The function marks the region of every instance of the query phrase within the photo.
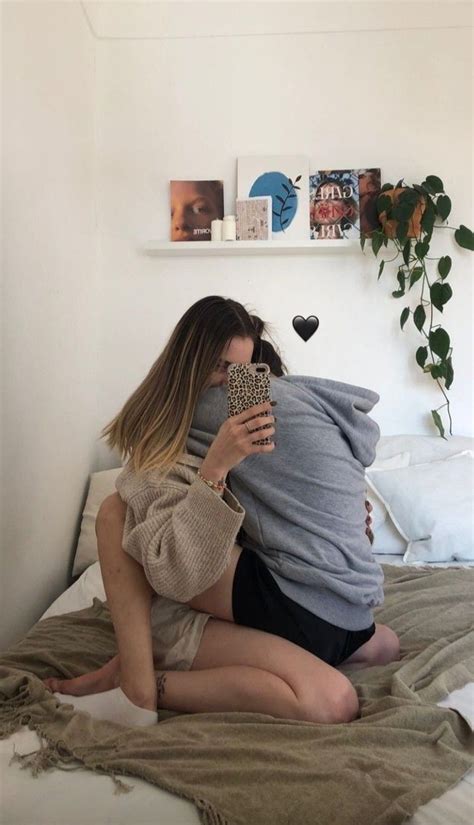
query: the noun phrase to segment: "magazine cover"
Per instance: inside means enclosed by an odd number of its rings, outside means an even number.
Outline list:
[[[211,222],[215,219],[223,219],[224,211],[223,180],[200,180],[196,181],[170,180],[171,231],[171,241],[211,241]]]
[[[309,240],[308,192],[309,158],[305,156],[274,156],[257,156],[239,157],[237,163],[237,175],[238,181],[237,198],[242,199],[269,195],[272,199],[272,240]]]
[[[325,240],[354,239],[360,237],[359,222],[359,170],[322,170],[310,175],[309,180],[309,195],[310,237],[314,240]]]
[[[376,201],[381,191],[381,172],[380,168],[373,168],[369,169],[359,169],[359,217],[360,233],[370,237],[374,229],[382,229],[376,208]]]
[[[272,200],[271,196],[236,199],[236,236],[237,240],[271,240],[272,236]]]

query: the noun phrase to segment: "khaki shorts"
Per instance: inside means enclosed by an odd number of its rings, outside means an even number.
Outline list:
[[[197,611],[187,605],[170,600],[158,594],[152,597],[151,612],[151,618],[154,665],[156,670],[190,670],[200,645],[205,626],[211,615]]]

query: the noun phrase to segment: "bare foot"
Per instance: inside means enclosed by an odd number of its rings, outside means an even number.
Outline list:
[[[52,676],[42,681],[46,688],[53,693],[59,693],[74,696],[83,696],[105,692],[120,687],[128,699],[139,707],[150,710],[156,710],[157,704],[157,689],[155,681],[149,690],[144,690],[142,685],[138,690],[135,684],[130,684],[125,680],[121,678],[119,654],[118,654],[101,668],[74,678],[66,679],[59,679]]]
[[[120,686],[120,665],[119,656],[118,654],[101,668],[74,678],[66,679],[60,679],[52,677],[43,680],[44,685],[52,692],[58,692],[63,694],[80,696],[85,695],[103,692],[114,688]]]

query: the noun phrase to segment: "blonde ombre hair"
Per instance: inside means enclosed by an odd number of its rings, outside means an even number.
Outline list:
[[[273,375],[280,376],[287,372],[278,352],[269,342],[261,339],[262,333],[267,332],[268,325],[257,316],[249,314],[243,305],[231,299],[218,296],[207,296],[193,304],[178,321],[166,345],[142,382],[128,399],[122,409],[102,431],[101,436],[111,449],[118,448],[123,459],[130,458],[135,473],[153,470],[167,474],[186,448],[186,442],[198,398],[208,386],[224,349],[234,337],[250,337],[255,342],[251,362],[267,363]]]

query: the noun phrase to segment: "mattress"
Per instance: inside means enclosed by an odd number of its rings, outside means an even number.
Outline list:
[[[2,783],[0,814],[0,825],[107,825],[128,825],[132,821],[137,825],[196,825],[200,822],[196,808],[190,802],[136,777],[122,777],[134,788],[131,793],[115,795],[112,778],[92,771],[76,770],[53,770],[41,773],[33,779],[30,771],[21,768],[18,762],[9,764],[15,750],[22,755],[34,751],[41,745],[37,733],[24,727],[5,740],[0,740],[0,775],[7,780]],[[407,825],[472,825],[472,813],[474,805],[474,771],[471,771],[455,786],[436,799],[419,808],[412,818],[406,820]],[[94,596],[106,600],[99,564],[95,563],[86,569],[80,578],[55,600],[41,618],[81,609],[90,605]],[[447,696],[436,704],[456,709],[474,729],[474,682]],[[403,565],[402,556],[377,555],[379,563]],[[433,564],[438,567],[474,567],[474,562],[454,563]]]

